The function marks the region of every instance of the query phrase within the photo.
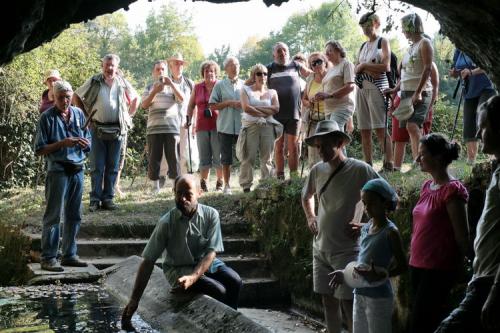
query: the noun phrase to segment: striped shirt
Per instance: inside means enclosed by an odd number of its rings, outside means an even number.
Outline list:
[[[176,98],[171,87],[169,86],[165,86],[163,91],[157,93],[153,99],[151,106],[148,109],[148,117],[146,134],[163,134],[167,133],[174,134],[179,134],[181,123],[181,104]],[[146,87],[142,97],[144,99],[148,97],[153,88],[153,84],[151,84]]]

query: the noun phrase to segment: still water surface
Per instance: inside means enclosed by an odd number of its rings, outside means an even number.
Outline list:
[[[27,332],[114,332],[120,332],[120,321],[122,308],[117,301],[100,286],[95,284],[74,284],[70,285],[54,285],[19,287],[8,287],[0,288],[0,333]],[[136,314],[132,321],[138,332],[151,333],[159,332],[152,328]]]

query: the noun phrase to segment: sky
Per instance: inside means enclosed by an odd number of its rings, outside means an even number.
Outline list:
[[[220,48],[223,44],[231,46],[231,53],[236,54],[248,37],[255,36],[265,37],[272,31],[277,31],[281,29],[292,14],[305,12],[313,8],[318,8],[326,0],[290,0],[279,7],[273,5],[268,7],[260,0],[227,4],[215,4],[204,1],[193,2],[188,0],[172,0],[171,2],[182,13],[192,15],[195,32],[203,48],[206,57],[216,48]],[[131,29],[135,29],[139,25],[143,25],[149,12],[168,2],[164,0],[157,0],[150,2],[146,0],[139,0],[131,4],[129,11],[124,11]],[[423,18],[426,31],[432,37],[439,29],[439,23],[428,13],[417,9],[415,11]],[[385,22],[385,11],[380,10],[381,22]],[[405,41],[403,35],[399,32],[394,32],[401,40]],[[364,11],[358,15],[353,8],[353,14],[359,17]],[[355,7],[355,3],[351,0],[352,6]],[[394,14],[397,18],[401,14]]]

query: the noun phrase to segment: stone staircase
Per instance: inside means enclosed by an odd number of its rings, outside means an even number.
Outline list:
[[[281,287],[278,280],[271,275],[267,259],[259,253],[259,245],[257,241],[248,237],[250,233],[248,224],[243,222],[221,223],[225,252],[217,256],[229,266],[239,273],[243,280],[243,286],[240,298],[240,307],[248,307],[267,308],[289,304],[289,296]],[[142,251],[146,244],[148,239],[154,228],[154,224],[137,224],[127,225],[115,223],[111,224],[102,221],[102,223],[86,225],[82,223],[78,237],[78,253],[81,259],[86,261],[101,270],[113,265],[132,255],[141,255]],[[31,234],[33,251],[40,251],[40,234]],[[161,259],[156,264],[161,266]]]

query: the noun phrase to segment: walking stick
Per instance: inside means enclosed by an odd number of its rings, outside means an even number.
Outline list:
[[[458,85],[461,85],[459,101],[455,117],[452,132],[451,139],[449,140],[453,141],[456,130],[458,119],[459,114],[461,105],[462,102],[465,89],[465,86],[464,81],[460,80],[459,79],[456,90],[458,89]],[[453,94],[456,95],[456,93]]]
[[[190,122],[189,115],[186,115],[187,132],[188,140],[188,147],[189,165],[189,173],[191,174],[193,173],[192,168],[191,148],[190,132],[189,129],[191,124]]]

